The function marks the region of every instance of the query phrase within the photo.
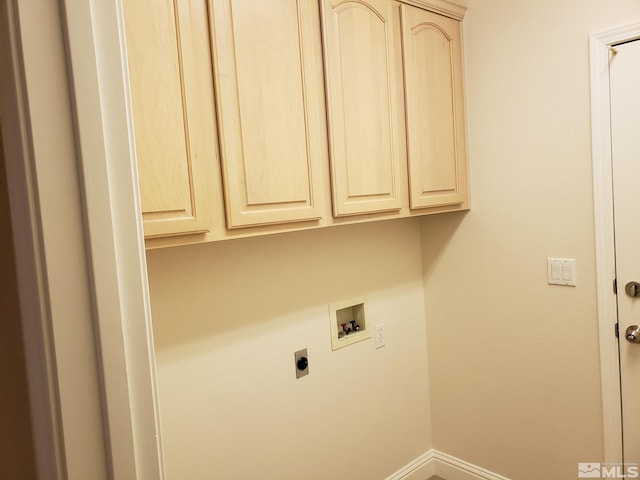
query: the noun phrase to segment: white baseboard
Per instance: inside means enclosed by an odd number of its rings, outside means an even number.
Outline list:
[[[436,474],[434,469],[433,456],[433,449],[419,457],[387,478],[385,480],[426,480]]]
[[[436,475],[446,480],[511,480],[506,477],[497,474],[447,454],[432,449],[416,459],[409,464],[385,479],[388,480],[428,480],[431,476]]]

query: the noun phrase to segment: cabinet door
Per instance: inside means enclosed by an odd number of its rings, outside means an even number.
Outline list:
[[[194,42],[191,18],[186,13],[177,11],[177,3],[171,0],[124,0],[124,12],[134,127],[145,237],[156,237],[204,232],[208,230],[210,214],[207,195],[205,161],[215,161],[215,150],[206,144],[201,133],[201,105],[207,105],[206,99],[199,98],[194,82],[196,65],[191,60],[194,56],[190,49]],[[206,15],[200,15],[206,27]],[[205,39],[204,47],[209,49]]]
[[[213,53],[227,226],[231,228],[318,219],[322,216],[322,166],[326,161],[326,134],[318,10],[311,0],[212,0]]]
[[[412,209],[465,203],[467,193],[466,162],[460,26],[459,21],[407,5],[402,5],[402,21],[405,85],[405,102],[407,125],[410,203]]]
[[[329,117],[330,150],[334,215],[341,216],[401,209],[402,186],[400,164],[405,161],[401,143],[403,139],[403,120],[401,110],[402,90],[399,12],[397,4],[388,0],[322,0],[326,79]]]

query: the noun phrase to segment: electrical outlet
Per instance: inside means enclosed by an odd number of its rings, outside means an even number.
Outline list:
[[[384,325],[384,323],[380,323],[375,326],[375,347],[376,349],[381,348],[385,346]]]
[[[309,374],[309,363],[308,359],[307,348],[294,352],[296,378],[300,378]]]

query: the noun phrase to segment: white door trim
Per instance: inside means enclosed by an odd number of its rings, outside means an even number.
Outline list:
[[[14,0],[0,3],[0,62],[5,68],[0,84],[0,106],[14,239],[38,478],[54,480],[114,479],[159,480],[164,478],[155,379],[153,344],[139,196],[130,111],[121,1]]]
[[[604,448],[605,462],[622,462],[622,422],[621,417],[618,342],[614,334],[614,327],[617,321],[616,297],[613,292],[613,281],[615,277],[615,260],[611,149],[611,129],[609,87],[609,50],[611,46],[624,42],[640,38],[640,22],[594,34],[590,36],[591,105],[593,180],[597,289],[603,419]]]
[[[163,458],[156,381],[155,361],[141,209],[129,86],[122,0],[79,2],[71,0],[62,0],[66,28],[68,53],[76,120],[76,138],[83,185],[86,231],[89,254],[89,265],[92,270],[95,323],[102,369],[103,396],[108,444],[113,478],[164,479]]]

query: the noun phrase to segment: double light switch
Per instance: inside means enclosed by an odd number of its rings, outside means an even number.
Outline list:
[[[571,286],[576,286],[575,263],[576,263],[575,259],[563,258],[548,258],[548,284]]]

